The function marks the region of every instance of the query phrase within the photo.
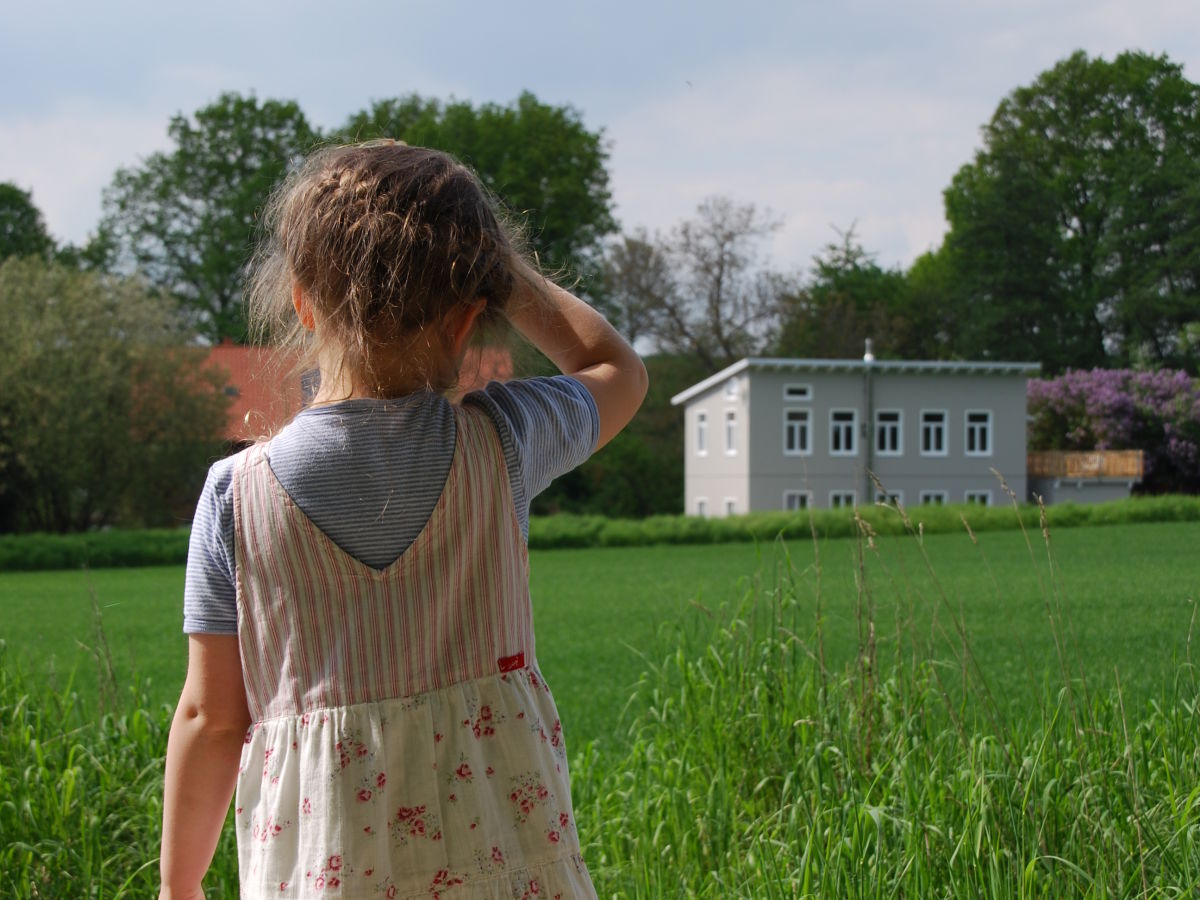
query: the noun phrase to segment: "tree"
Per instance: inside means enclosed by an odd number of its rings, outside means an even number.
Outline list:
[[[672,267],[666,253],[642,228],[632,234],[623,236],[608,246],[603,258],[602,273],[601,308],[614,326],[632,343],[643,337],[649,337],[653,329],[653,313],[676,289]]]
[[[370,108],[354,113],[336,136],[345,141],[387,137],[444,150],[472,167],[508,210],[525,227],[529,241],[546,269],[590,277],[596,273],[602,239],[616,230],[607,171],[608,148],[602,131],[588,131],[576,109],[542,104],[532,93],[524,92],[510,105],[484,104],[477,107],[462,101],[441,102],[412,95],[375,102]]]
[[[242,308],[242,281],[257,233],[259,213],[271,191],[294,163],[313,147],[319,137],[296,103],[227,93],[189,118],[181,114],[172,118],[168,130],[175,149],[151,155],[140,166],[119,170],[105,193],[101,228],[152,283],[179,297],[197,332],[214,341],[227,336],[239,341],[247,337]]]
[[[642,231],[610,251],[605,281],[614,294],[608,300],[617,306],[619,318],[636,319],[639,334],[648,335],[661,353],[693,357],[709,373],[766,348],[779,322],[780,298],[789,287],[788,279],[767,267],[763,243],[780,228],[780,221],[752,204],[740,204],[727,197],[711,197],[700,204],[695,217],[676,226],[668,236],[648,239]]]
[[[34,256],[46,258],[54,249],[54,242],[46,230],[40,210],[33,203],[31,194],[9,182],[0,182],[0,262],[12,256]]]
[[[908,326],[900,312],[905,290],[905,278],[899,270],[883,270],[855,238],[854,229],[840,233],[840,242],[827,244],[822,253],[815,256],[810,278],[800,289],[783,297],[783,322],[773,351],[779,355],[809,358],[855,358],[863,355],[866,339],[872,339],[874,352],[881,356],[903,356],[907,354]]]
[[[220,376],[204,374],[198,364],[203,348],[183,346],[186,335],[169,302],[137,280],[77,270],[30,256],[0,263],[0,375],[5,390],[0,396],[0,530],[70,531],[116,523],[161,524],[197,494],[208,462],[218,448],[228,400],[220,390]]]
[[[971,163],[961,168],[944,194],[949,229],[943,246],[954,269],[954,301],[963,312],[955,350],[963,356],[1039,360],[1047,372],[1131,361],[1196,364],[1196,358],[1181,359],[1200,298],[1200,89],[1183,77],[1181,68],[1164,58],[1126,52],[1110,62],[1078,52],[1004,99],[983,131],[984,145]]]

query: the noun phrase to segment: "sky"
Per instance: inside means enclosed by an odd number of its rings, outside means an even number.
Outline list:
[[[602,131],[609,147],[610,184],[621,229],[664,233],[692,216],[705,198],[720,195],[767,210],[783,223],[767,249],[773,267],[802,274],[817,253],[849,229],[880,265],[904,267],[940,243],[945,230],[941,192],[981,146],[980,131],[1002,98],[1076,50],[1108,58],[1131,48],[1170,57],[1191,81],[1200,80],[1200,2],[1189,0],[743,0],[559,2],[422,0],[134,2],[10,1],[0,5],[0,176],[30,192],[54,238],[82,243],[100,220],[102,192],[118,168],[136,166],[151,153],[171,149],[166,128],[173,114],[189,115],[227,91],[297,102],[313,124],[330,129],[375,100],[409,94],[507,105],[526,89],[545,103],[573,106],[589,129]]]

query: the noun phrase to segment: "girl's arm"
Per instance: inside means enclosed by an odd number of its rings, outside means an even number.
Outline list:
[[[596,449],[607,443],[627,424],[640,407],[649,385],[644,364],[628,342],[591,306],[543,277],[523,262],[517,268],[516,288],[506,311],[513,326],[544,354],[565,374],[570,375],[584,384],[595,402],[599,417],[599,434]]]
[[[236,635],[194,634],[189,636],[189,656],[187,676],[169,734],[166,764],[162,844],[160,864],[162,883],[160,900],[189,900],[203,897],[201,882],[210,864],[234,792],[241,750],[250,721]]]

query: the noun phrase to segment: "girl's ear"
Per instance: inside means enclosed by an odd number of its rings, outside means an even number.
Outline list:
[[[479,316],[486,307],[487,301],[486,297],[481,297],[469,306],[461,307],[448,317],[447,326],[453,354],[456,359],[460,358],[465,351],[472,328]]]
[[[298,282],[293,282],[292,289],[292,294],[293,304],[301,323],[306,330],[313,331],[315,327],[315,318],[311,306],[306,295]]]

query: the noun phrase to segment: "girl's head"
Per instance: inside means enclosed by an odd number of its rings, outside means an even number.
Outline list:
[[[267,331],[291,345],[304,345],[323,364],[323,373],[360,392],[388,397],[423,385],[442,391],[453,384],[458,370],[453,336],[477,314],[485,321],[500,319],[513,288],[515,252],[511,235],[498,219],[486,191],[472,171],[440,151],[387,141],[323,149],[310,157],[276,192],[267,212],[268,235],[257,260],[249,294],[250,316],[260,333]],[[306,332],[314,327],[315,341],[306,341]]]

